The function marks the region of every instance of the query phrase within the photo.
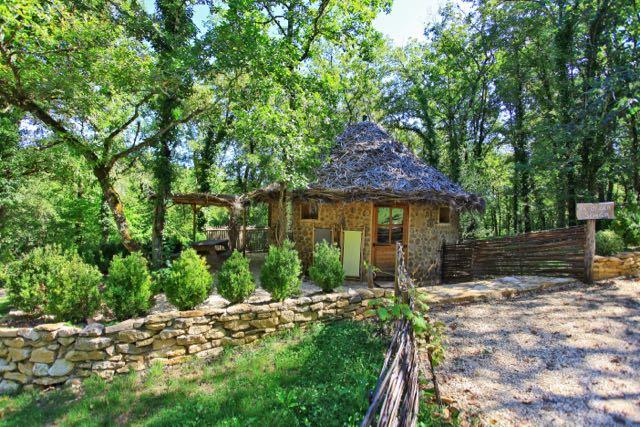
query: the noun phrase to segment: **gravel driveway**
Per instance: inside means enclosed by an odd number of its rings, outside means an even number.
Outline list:
[[[447,324],[447,360],[439,369],[439,378],[443,394],[457,401],[456,405],[468,414],[478,414],[483,423],[499,425],[640,425],[640,281],[618,280],[590,286],[582,285],[558,291],[524,296],[516,299],[437,308],[433,316]]]

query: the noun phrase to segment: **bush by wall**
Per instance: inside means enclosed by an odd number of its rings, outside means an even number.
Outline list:
[[[261,270],[260,275],[261,286],[265,289],[270,292],[273,298],[281,301],[290,296],[300,294],[301,282],[300,277],[302,268],[301,262],[292,242],[286,240],[281,247],[274,246],[270,246],[265,262]]]
[[[232,303],[242,302],[254,292],[255,288],[254,279],[249,267],[249,260],[239,252],[234,250],[230,258],[224,262],[217,277],[217,290],[220,295]]]
[[[181,310],[191,309],[205,300],[209,293],[212,283],[212,277],[208,270],[206,262],[192,249],[187,249],[181,253],[180,257],[173,262],[163,284],[164,291],[169,301]]]
[[[612,230],[601,230],[596,233],[596,254],[603,256],[607,256],[615,254],[624,250],[624,243],[623,239]]]
[[[309,269],[309,273],[310,277],[324,292],[328,292],[340,286],[344,283],[345,275],[343,267],[340,258],[340,251],[336,246],[331,246],[325,241],[315,246],[313,262]]]
[[[12,306],[27,313],[36,315],[43,312],[47,303],[47,287],[59,273],[65,261],[61,248],[57,246],[47,246],[32,250],[21,259],[13,262],[8,265],[6,277],[8,297]]]
[[[623,239],[624,243],[628,246],[640,246],[640,206],[636,204],[630,204],[621,209],[617,209],[616,213],[616,217],[611,226],[612,230]]]
[[[138,316],[145,313],[149,309],[151,294],[151,278],[146,260],[138,251],[125,257],[116,255],[111,262],[109,269],[109,273],[106,284],[105,297],[105,301],[116,317],[120,320]]]
[[[67,256],[61,268],[46,286],[48,301],[45,307],[45,313],[54,315],[59,320],[78,322],[94,315],[101,305],[101,296],[99,288],[103,276],[97,267],[86,263],[75,253]]]

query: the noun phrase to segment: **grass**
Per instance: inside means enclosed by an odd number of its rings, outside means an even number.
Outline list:
[[[11,309],[10,303],[9,302],[9,298],[6,296],[2,297],[0,297],[0,317],[2,317],[8,314]]]
[[[86,426],[130,425],[139,426],[180,426],[201,425],[238,426],[357,425],[368,407],[368,392],[374,388],[387,344],[377,337],[368,323],[346,322],[309,325],[306,331],[296,330],[264,340],[259,345],[227,350],[221,358],[208,362],[196,360],[184,365],[172,367],[154,365],[146,375],[132,373],[116,377],[110,384],[96,377],[85,380],[81,393],[74,393],[67,389],[45,392],[30,392],[11,397],[0,398],[0,426],[32,426],[41,425]]]

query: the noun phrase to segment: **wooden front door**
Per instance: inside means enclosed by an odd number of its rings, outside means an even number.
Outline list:
[[[406,246],[408,231],[408,210],[406,206],[383,205],[374,206],[373,243],[373,264],[381,270],[383,274],[390,275],[394,275],[395,261],[395,248],[396,242],[401,242]]]

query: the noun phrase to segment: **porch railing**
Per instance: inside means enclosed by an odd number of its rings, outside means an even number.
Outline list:
[[[269,227],[247,227],[246,232],[246,250],[250,252],[263,252],[268,250],[268,235]],[[229,239],[229,227],[208,227],[205,231],[208,240],[215,239]],[[240,242],[239,247],[242,248],[244,244],[245,240],[244,230],[241,228],[239,231],[239,238]]]

